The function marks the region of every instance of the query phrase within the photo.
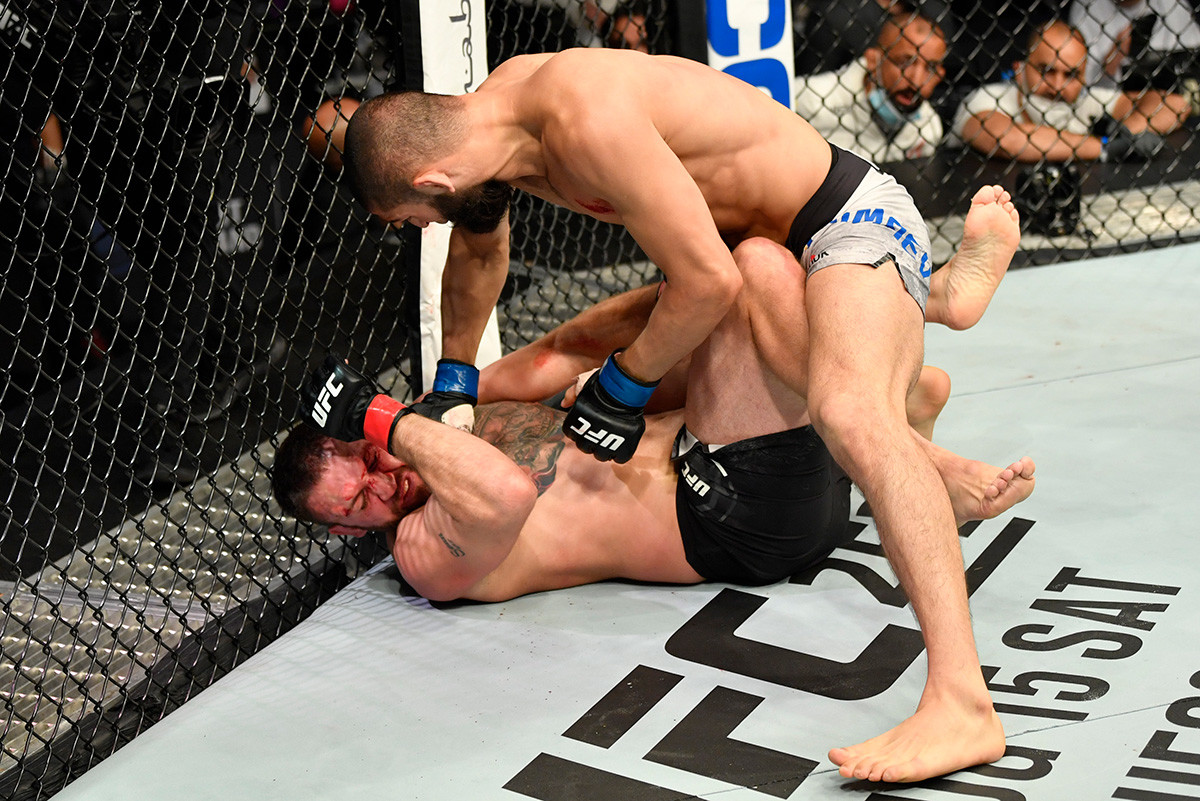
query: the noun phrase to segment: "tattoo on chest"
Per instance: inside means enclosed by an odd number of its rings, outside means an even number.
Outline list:
[[[555,480],[558,459],[566,444],[561,429],[563,415],[547,407],[536,404],[505,402],[479,408],[476,413],[475,433],[505,453],[519,465],[526,469],[537,487],[539,496],[547,490]]]

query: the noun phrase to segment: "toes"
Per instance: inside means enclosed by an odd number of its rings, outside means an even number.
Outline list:
[[[830,750],[827,755],[831,762],[832,762],[840,767],[844,767],[851,762],[854,755],[850,749],[838,747]]]

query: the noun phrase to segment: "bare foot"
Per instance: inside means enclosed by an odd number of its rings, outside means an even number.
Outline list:
[[[982,462],[967,460],[962,476],[966,480],[947,485],[955,515],[957,526],[972,520],[985,520],[998,516],[1013,506],[1029,497],[1035,486],[1035,463],[1028,457],[1023,457],[1002,470]]]
[[[884,734],[849,748],[833,748],[828,755],[843,777],[878,782],[908,782],[919,781],[999,759],[1005,753],[1005,739],[1002,725],[985,693],[982,697],[973,695],[966,699],[938,697],[927,691],[914,715]]]
[[[958,526],[972,520],[992,519],[1029,497],[1035,486],[1035,463],[1028,457],[1024,457],[1002,469],[980,461],[965,458],[929,441],[913,430],[912,437],[925,451],[935,466],[947,490]]]
[[[982,316],[1007,270],[1020,242],[1019,216],[1008,192],[998,185],[982,187],[973,197],[965,221],[962,240],[956,253],[950,261],[932,275],[926,316],[929,321],[943,324],[955,330],[962,330],[973,326]]]

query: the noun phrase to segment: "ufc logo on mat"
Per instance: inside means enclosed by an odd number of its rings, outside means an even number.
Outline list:
[[[570,429],[585,439],[598,445],[602,448],[615,451],[625,442],[625,437],[614,433],[609,433],[604,429],[588,430],[592,427],[586,420],[581,418],[576,426]]]
[[[338,396],[343,388],[343,384],[339,383],[335,385],[333,374],[327,379],[318,396],[317,401],[312,411],[312,417],[319,425],[324,426],[327,421],[329,412],[331,408],[331,399]]]

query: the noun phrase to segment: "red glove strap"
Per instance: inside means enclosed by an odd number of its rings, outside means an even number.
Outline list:
[[[370,442],[390,452],[389,439],[393,423],[398,412],[405,408],[405,405],[386,395],[380,394],[374,396],[367,410],[364,421],[364,436]]]

